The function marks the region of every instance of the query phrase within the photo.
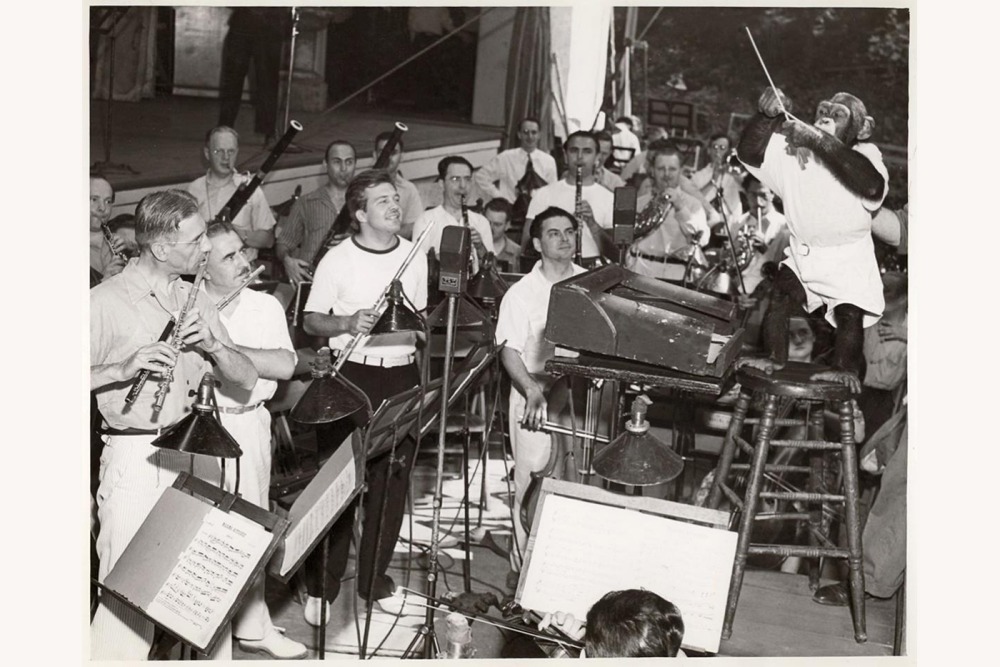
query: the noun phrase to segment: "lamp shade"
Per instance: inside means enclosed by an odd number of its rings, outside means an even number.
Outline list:
[[[333,422],[353,414],[364,407],[370,412],[370,405],[367,396],[355,385],[339,374],[334,374],[332,366],[329,348],[324,347],[319,352],[311,367],[312,381],[289,414],[294,421],[306,424],[320,424]]]
[[[482,301],[495,303],[500,301],[509,287],[500,275],[496,267],[496,262],[494,253],[489,253],[484,257],[479,271],[472,279],[469,284],[468,291],[469,295]]]
[[[214,377],[212,373],[205,373],[199,386],[196,399],[191,413],[178,422],[165,429],[151,444],[166,449],[221,458],[239,458],[243,453],[236,441],[225,429],[215,416]]]
[[[479,326],[488,321],[488,317],[480,308],[470,301],[460,297],[457,301],[456,318],[456,324],[460,327],[466,327]],[[445,327],[447,323],[447,298],[436,307],[427,318],[428,325],[433,328]]]
[[[385,334],[404,332],[419,332],[424,330],[423,324],[420,318],[406,305],[400,280],[394,280],[391,284],[387,298],[388,306],[368,334],[373,336]]]
[[[632,408],[632,419],[627,422],[626,431],[598,453],[593,459],[593,468],[596,473],[609,481],[632,486],[649,486],[669,481],[677,477],[683,469],[684,463],[681,457],[649,432],[649,423],[645,418],[647,407],[651,402],[646,396],[641,395],[635,398]]]

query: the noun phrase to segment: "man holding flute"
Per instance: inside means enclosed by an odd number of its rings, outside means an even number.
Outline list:
[[[336,356],[354,336],[368,331],[381,314],[373,309],[414,246],[399,235],[404,220],[399,195],[391,175],[382,170],[371,170],[355,176],[348,188],[345,202],[360,231],[330,250],[317,265],[312,288],[305,309],[304,329],[308,334],[329,337],[329,346]],[[384,611],[400,612],[393,580],[386,574],[403,520],[408,483],[417,445],[408,438],[397,447],[394,458],[387,453],[367,461],[367,491],[364,497],[364,521],[357,551],[357,592],[362,599],[371,596]],[[340,374],[365,392],[374,408],[383,400],[418,385],[420,379],[416,358],[416,334],[396,333],[363,338],[342,366]],[[305,561],[304,574],[309,595],[304,613],[307,623],[319,625],[323,571],[327,571],[327,604],[337,596],[347,566],[354,514],[353,508],[346,511],[331,529],[329,561],[323,564],[321,550],[314,551]],[[425,253],[416,252],[401,276],[403,291],[419,311],[425,309],[427,300],[427,263]],[[358,427],[363,426],[368,415],[357,414],[316,430],[321,459],[329,456]],[[383,513],[380,548],[376,554],[379,520]],[[374,589],[368,591],[374,567]],[[385,508],[381,504],[387,486],[388,492]]]
[[[204,287],[212,302],[221,307],[219,317],[239,350],[249,358],[259,374],[257,381],[249,390],[224,378],[215,393],[222,424],[238,443],[243,452],[240,462],[242,472],[239,492],[248,501],[268,511],[271,467],[271,416],[263,403],[274,395],[278,380],[289,380],[294,373],[296,358],[282,307],[273,295],[246,288],[253,276],[252,267],[246,256],[247,246],[228,221],[210,224],[206,233],[212,246],[207,265]],[[275,659],[304,658],[307,654],[306,646],[287,637],[273,625],[264,597],[264,575],[254,583],[243,606],[233,619],[233,633],[244,651],[263,653]]]
[[[139,257],[130,261],[122,271],[90,291],[91,325],[91,383],[105,426],[97,499],[100,530],[97,540],[100,581],[106,577],[158,499],[183,470],[215,483],[221,475],[217,459],[161,449],[150,445],[161,430],[184,417],[189,408],[188,391],[197,388],[204,373],[213,371],[234,385],[249,391],[259,378],[250,360],[235,348],[210,298],[198,293],[179,328],[180,349],[158,340],[167,323],[189,302],[191,285],[180,280],[180,275],[194,273],[211,246],[206,236],[206,224],[193,197],[181,190],[155,192],[143,198],[136,209],[136,239],[140,249]],[[92,659],[145,659],[153,636],[153,625],[115,599],[104,595],[91,625]],[[158,379],[165,367],[173,367],[173,377],[160,410],[153,411]],[[130,393],[135,375],[144,369],[152,371],[152,381],[145,383],[134,402],[126,408],[125,397]],[[229,659],[231,642],[221,641],[212,657]]]

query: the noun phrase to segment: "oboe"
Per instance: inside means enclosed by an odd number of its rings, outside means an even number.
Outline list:
[[[110,228],[106,222],[101,222],[101,229],[104,237],[109,246],[111,253],[115,258],[124,262],[128,262],[128,257],[121,251],[116,248],[114,241],[114,236]]]
[[[204,253],[198,268],[194,283],[190,290],[188,298],[178,315],[173,331],[168,343],[175,353],[179,353],[183,342],[180,331],[189,312],[193,308],[205,276],[208,257],[208,253]],[[174,364],[167,368],[162,374],[154,399],[153,409],[154,419],[158,416],[163,406],[165,398],[173,379]]]
[[[577,162],[575,173],[575,202],[574,213],[578,219],[579,227],[577,231],[576,239],[575,264],[582,265],[582,251],[583,223],[580,219],[581,206],[582,202],[582,165]]]

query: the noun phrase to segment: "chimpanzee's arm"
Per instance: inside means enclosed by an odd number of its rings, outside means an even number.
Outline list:
[[[771,136],[779,130],[784,120],[783,116],[768,117],[762,113],[757,113],[751,119],[742,134],[737,147],[737,154],[740,160],[749,166],[758,168],[762,165],[766,149]]]
[[[781,131],[787,138],[789,144],[795,147],[805,147],[811,149],[816,157],[834,176],[841,184],[854,194],[869,201],[882,201],[886,181],[868,158],[846,145],[834,136],[797,121],[789,121]]]

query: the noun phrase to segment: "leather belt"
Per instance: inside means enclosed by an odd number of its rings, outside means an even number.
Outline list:
[[[415,355],[413,354],[397,357],[383,357],[369,356],[358,353],[352,353],[348,358],[348,362],[371,366],[388,368],[408,365],[415,361]],[[334,359],[339,358],[339,354],[335,354]]]
[[[229,406],[218,406],[220,413],[231,414],[242,414],[253,411],[262,406],[265,402],[261,401],[250,405],[227,407]]]
[[[132,428],[119,429],[108,426],[104,426],[97,431],[100,435],[123,436],[154,435],[159,435],[160,430],[151,430]]]
[[[654,262],[685,265],[685,262],[675,259],[668,255],[651,255],[640,252],[630,248],[629,253],[631,256]]]

